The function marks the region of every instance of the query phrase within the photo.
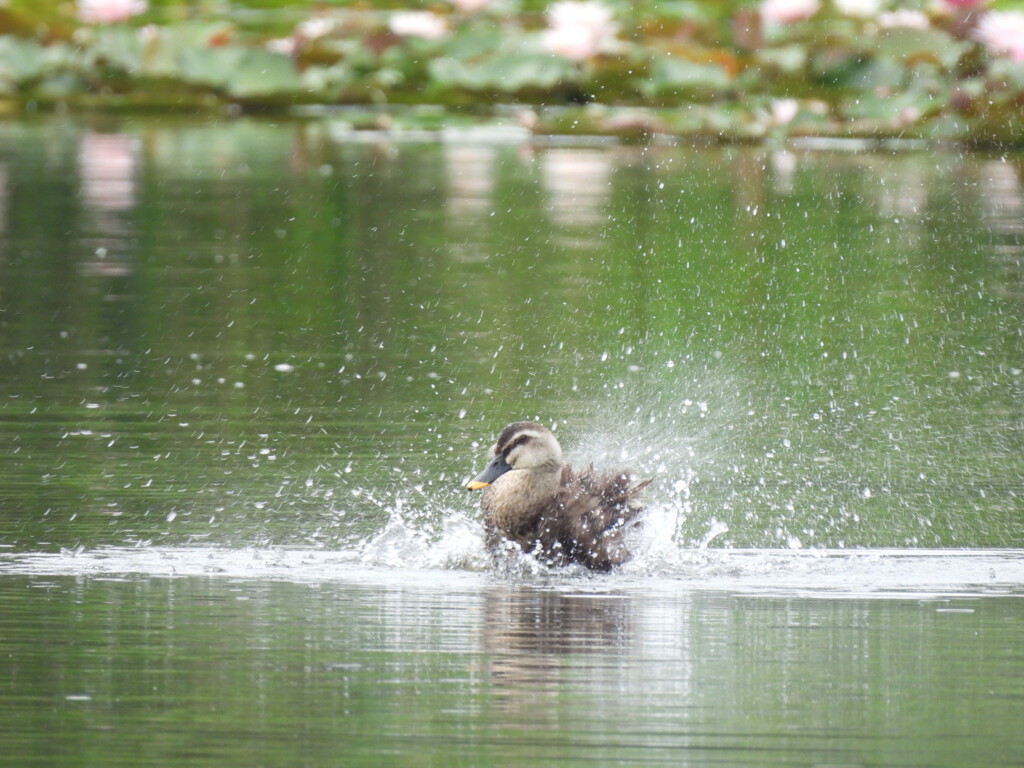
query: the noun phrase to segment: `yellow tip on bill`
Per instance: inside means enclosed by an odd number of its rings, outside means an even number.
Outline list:
[[[489,485],[489,483],[474,480],[470,482],[465,486],[469,490],[478,490],[485,487]]]

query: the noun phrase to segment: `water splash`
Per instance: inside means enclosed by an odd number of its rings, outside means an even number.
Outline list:
[[[407,518],[399,509],[394,511],[381,530],[367,539],[356,551],[360,562],[373,567],[409,567],[484,570],[490,565],[490,558],[485,549],[483,528],[480,523],[457,511],[451,513],[436,526],[426,527],[419,520]]]
[[[641,591],[715,590],[742,594],[820,596],[848,598],[969,596],[1024,595],[1024,561],[1019,550],[865,550],[854,553],[834,550],[678,550],[635,559],[611,574],[595,574],[580,568],[547,569],[529,560],[511,561],[497,567],[476,562],[458,562],[467,552],[457,523],[446,537],[427,545],[414,562],[387,566],[386,561],[401,551],[401,547],[341,551],[286,549],[161,548],[157,547],[113,548],[55,553],[0,553],[0,574],[9,575],[121,578],[226,578],[314,583],[335,582],[411,585],[449,589],[457,582],[472,589],[510,582],[556,588]],[[473,542],[467,551],[480,552]],[[410,546],[422,546],[417,539]]]

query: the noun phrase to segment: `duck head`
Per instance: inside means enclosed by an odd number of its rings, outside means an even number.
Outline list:
[[[516,422],[504,428],[490,452],[492,459],[482,472],[466,485],[467,490],[476,490],[484,488],[493,483],[500,477],[510,471],[526,471],[548,473],[555,473],[560,471],[563,465],[561,448],[551,431],[539,424],[530,422]]]

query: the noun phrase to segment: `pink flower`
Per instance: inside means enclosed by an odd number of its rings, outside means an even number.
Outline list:
[[[147,0],[77,0],[77,16],[82,23],[89,24],[109,24],[124,21],[134,16],[145,12],[148,8]]]
[[[298,48],[297,40],[291,36],[287,38],[279,38],[267,40],[264,46],[270,52],[281,54],[287,56],[291,56],[295,54]]]
[[[541,45],[550,52],[571,60],[582,61],[593,57],[614,47],[618,26],[614,21],[612,11],[609,7],[595,0],[576,2],[572,0],[563,0],[551,6],[548,11],[549,29],[542,35]]]
[[[438,40],[448,35],[448,27],[445,19],[429,11],[401,11],[390,14],[389,23],[389,29],[394,34],[405,37],[418,37],[430,40]]]
[[[995,56],[1005,55],[1014,61],[1024,63],[1024,11],[991,11],[984,14],[978,24],[976,32],[978,38],[989,50]]]
[[[806,20],[816,14],[820,7],[820,0],[762,0],[760,7],[761,17],[766,24],[771,26],[786,25]]]
[[[296,34],[300,37],[307,40],[315,40],[330,35],[336,28],[336,22],[333,18],[322,16],[314,16],[299,23],[296,27]]]
[[[942,0],[942,3],[950,7],[970,10],[985,4],[986,0]]]
[[[771,107],[772,122],[776,125],[782,126],[791,122],[799,112],[800,105],[796,99],[776,99],[771,103]]]

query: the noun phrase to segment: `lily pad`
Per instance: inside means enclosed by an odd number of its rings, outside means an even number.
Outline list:
[[[235,44],[221,46],[187,49],[182,52],[180,59],[182,75],[189,82],[221,90],[236,98],[249,99],[297,93],[301,85],[299,75],[291,59],[284,55],[261,49]]]
[[[732,85],[732,78],[726,70],[719,65],[696,62],[666,55],[657,57],[652,62],[649,79],[644,83],[643,88],[648,95],[654,96],[679,93],[708,95],[726,90]]]
[[[878,35],[873,51],[877,56],[896,60],[908,64],[921,60],[931,60],[949,70],[954,68],[964,53],[971,47],[970,43],[954,39],[951,35],[939,29],[931,28],[922,29],[903,27],[882,30]]]
[[[429,73],[442,86],[478,90],[491,89],[512,93],[530,88],[550,89],[562,82],[570,81],[577,75],[570,62],[562,58],[538,52],[518,54],[503,52],[482,61],[469,62],[450,57],[439,58],[430,63]]]
[[[259,49],[248,48],[239,60],[238,66],[230,80],[228,90],[233,96],[244,99],[274,95],[293,94],[299,89],[300,83],[299,75],[291,59],[281,54]]]
[[[7,81],[16,85],[20,85],[38,78],[42,75],[46,58],[44,49],[35,42],[8,35],[0,38],[0,81]]]

